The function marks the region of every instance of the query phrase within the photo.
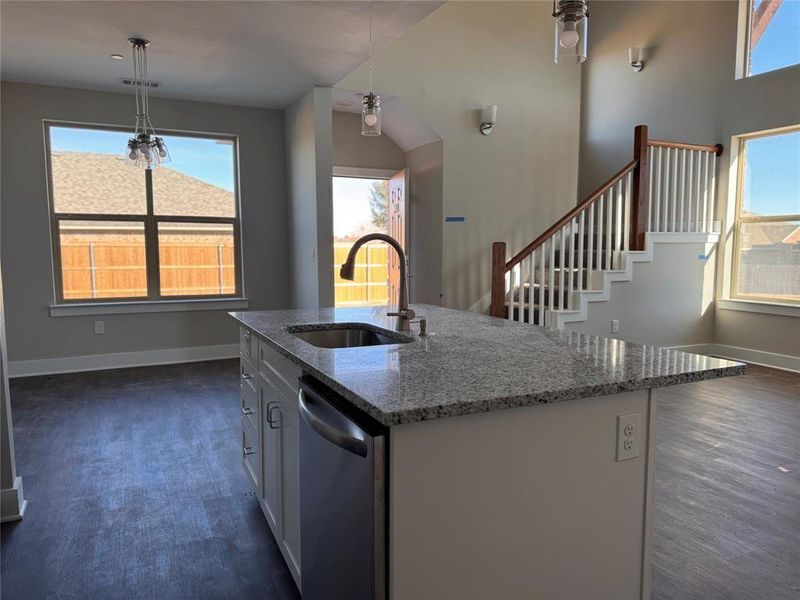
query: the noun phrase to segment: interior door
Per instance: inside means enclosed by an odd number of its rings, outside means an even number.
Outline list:
[[[408,189],[408,169],[403,169],[395,174],[389,182],[388,234],[397,240],[404,249],[408,264],[407,227]],[[389,251],[389,303],[394,304],[399,304],[399,286],[400,282],[399,259],[396,253]]]

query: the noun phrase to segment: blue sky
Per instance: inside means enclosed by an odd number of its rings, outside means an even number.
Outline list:
[[[222,188],[228,191],[234,191],[234,171],[233,146],[225,140],[201,139],[197,138],[162,135],[166,142],[172,159],[168,167]],[[113,154],[122,157],[130,134],[125,132],[64,127],[50,127],[51,147],[53,151],[74,151]]]
[[[751,52],[751,75],[755,75],[773,70],[800,63],[800,0],[784,0],[772,19],[756,46]],[[753,5],[755,10],[763,0],[756,0]]]
[[[763,215],[788,214],[800,214],[800,131],[786,134],[753,139],[747,142],[746,153],[747,161],[744,186],[744,206],[747,210]]]
[[[358,230],[362,227],[372,228],[371,219],[371,212],[369,206],[369,188],[374,180],[357,178],[341,177],[334,177],[332,190],[333,200],[333,221],[334,237],[343,237]]]

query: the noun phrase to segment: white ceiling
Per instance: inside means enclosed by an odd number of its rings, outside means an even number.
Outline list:
[[[283,108],[315,84],[332,85],[363,63],[368,55],[368,3],[364,1],[45,1],[41,2],[3,0],[0,4],[0,71],[3,80],[129,93],[131,89],[119,84],[119,78],[132,76],[128,37],[143,37],[152,41],[148,53],[149,78],[163,83],[154,96],[264,107]],[[385,47],[420,20],[443,4],[443,0],[372,2],[374,46]],[[125,61],[112,60],[109,55],[116,52],[125,55]]]

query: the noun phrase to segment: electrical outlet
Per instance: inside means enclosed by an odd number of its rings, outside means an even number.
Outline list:
[[[617,416],[617,443],[616,460],[617,462],[639,457],[640,423],[640,413],[631,413]]]
[[[611,321],[611,333],[617,333],[619,332],[620,324],[619,320],[615,320],[617,319]]]
[[[97,334],[104,334],[104,321],[98,320],[99,321],[94,321],[94,333]]]

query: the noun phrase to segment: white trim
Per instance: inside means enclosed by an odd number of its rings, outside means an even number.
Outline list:
[[[752,349],[726,345],[722,344],[712,344],[709,353],[714,356],[778,369],[800,373],[800,356],[795,356],[775,353]]]
[[[204,298],[202,299],[192,299],[149,301],[139,301],[87,303],[54,304],[49,307],[51,317],[60,317],[94,315],[141,313],[172,312],[215,310],[229,310],[248,309],[250,300],[246,298]]]
[[[234,358],[239,355],[239,343],[210,346],[201,346],[93,355],[59,357],[9,362],[9,377],[19,377],[100,370],[167,364]]]
[[[796,305],[737,299],[725,298],[716,299],[717,308],[727,310],[759,313],[795,317],[800,317],[800,305]]]
[[[358,167],[333,166],[333,177],[349,177],[375,179],[390,179],[399,171],[396,169],[382,169]]]
[[[21,477],[17,476],[15,479],[11,488],[0,490],[0,523],[22,520],[28,504],[24,497]]]

